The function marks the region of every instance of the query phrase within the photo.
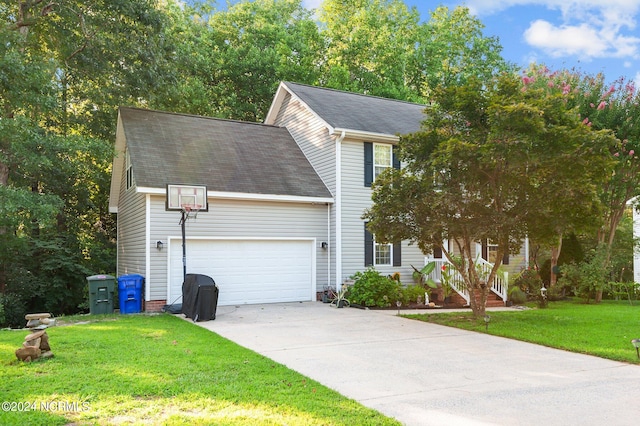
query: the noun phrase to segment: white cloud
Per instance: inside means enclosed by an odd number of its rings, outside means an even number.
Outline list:
[[[612,56],[634,56],[637,52],[637,45],[640,40],[632,40],[617,34],[613,35],[604,33],[585,23],[573,26],[569,25],[555,26],[545,20],[538,20],[533,22],[523,35],[529,45],[542,50],[553,57],[574,56],[584,59],[597,58]]]
[[[640,40],[635,30],[640,9],[640,0],[471,0],[467,0],[467,4],[473,12],[479,15],[493,14],[517,6],[540,6],[560,13],[559,20],[561,24],[555,24],[546,20],[533,21],[523,35],[528,44],[554,57],[574,56],[586,61],[598,58],[640,58]]]

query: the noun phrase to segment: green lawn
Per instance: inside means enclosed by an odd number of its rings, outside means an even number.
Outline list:
[[[630,339],[640,338],[640,304],[631,305],[627,302],[605,301],[600,304],[586,304],[577,302],[551,302],[546,309],[531,309],[520,311],[488,312],[490,319],[488,333],[547,346],[630,363],[640,364]],[[485,322],[481,319],[477,321],[473,319],[471,312],[456,313],[405,315],[409,318],[481,332],[485,332]]]
[[[0,330],[0,402],[29,403],[28,412],[6,411],[12,407],[4,405],[0,413],[0,425],[125,424],[220,425],[395,425],[399,423],[359,404],[269,359],[243,348],[200,327],[170,315],[88,316],[64,319],[68,323],[47,329],[55,358],[31,363],[18,362],[14,353],[28,333],[24,331]]]

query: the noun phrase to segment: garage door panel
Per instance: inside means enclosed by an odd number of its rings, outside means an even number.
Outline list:
[[[311,300],[313,293],[313,275],[314,271],[313,256],[313,242],[308,240],[197,240],[187,240],[187,272],[204,274],[212,277],[220,289],[219,305],[303,301]],[[174,240],[171,247],[170,260],[170,299],[181,301],[182,270],[182,246],[179,240]]]

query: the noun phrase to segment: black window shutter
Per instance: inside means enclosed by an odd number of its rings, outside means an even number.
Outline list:
[[[393,168],[398,170],[401,168],[401,164],[397,153],[398,149],[398,147],[394,145],[392,149],[392,162]]]
[[[393,244],[393,265],[394,267],[398,267],[402,266],[401,255],[401,242],[398,242]]]
[[[483,240],[482,242],[481,255],[482,259],[488,261],[488,251],[487,240]]]
[[[373,162],[373,144],[370,142],[364,142],[364,183],[365,187],[371,187],[373,180],[374,169]]]
[[[443,252],[441,247],[437,246],[433,248],[433,257],[436,259],[442,259],[443,257]]]
[[[374,260],[374,249],[373,234],[368,231],[366,221],[364,225],[365,226],[364,231],[365,260],[364,265],[366,267],[373,266]]]
[[[502,264],[505,265],[509,265],[509,254],[507,253],[505,253],[503,257],[503,259]]]

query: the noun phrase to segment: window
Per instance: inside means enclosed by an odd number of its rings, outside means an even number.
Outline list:
[[[490,241],[484,240],[482,244],[482,258],[490,263],[495,264],[498,259],[497,257],[498,245]],[[505,253],[502,260],[502,265],[509,265],[509,254]]]
[[[392,253],[393,249],[392,244],[385,244],[379,243],[374,240],[374,265],[392,265]]]
[[[374,181],[385,169],[392,167],[393,154],[392,153],[392,146],[390,145],[374,144]]]
[[[365,223],[364,235],[365,251],[365,267],[374,266],[402,266],[401,257],[401,246],[400,242],[391,244],[389,243],[382,244],[375,241],[373,234],[370,233],[367,228],[367,223]]]
[[[376,144],[369,142],[364,142],[364,183],[365,187],[370,187],[375,178],[387,168],[392,167],[396,169],[400,169],[400,162],[395,153],[395,146],[388,144]]]
[[[134,186],[133,178],[133,174],[131,161],[128,149],[126,152],[125,158],[126,180],[126,188],[127,190]]]

